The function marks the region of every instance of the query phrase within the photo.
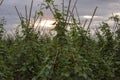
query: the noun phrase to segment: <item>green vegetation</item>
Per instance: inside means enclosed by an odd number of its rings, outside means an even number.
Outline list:
[[[3,19],[0,23],[0,80],[120,80],[120,24],[120,20],[119,16],[113,16],[109,19],[114,20],[115,27],[114,25],[114,31],[109,24],[105,22],[101,23],[100,27],[95,32],[95,38],[94,40],[91,36],[90,30],[90,24],[86,31],[85,27],[86,21],[83,26],[82,24],[79,20],[75,18],[76,14],[74,14],[74,11],[78,12],[77,11],[76,4],[75,2],[74,7],[70,11],[71,4],[71,0],[70,0],[69,4],[67,8],[65,8],[64,4],[62,5],[63,9],[59,10],[52,0],[46,0],[46,4],[42,5],[47,9],[50,9],[53,15],[56,20],[55,24],[56,26],[54,30],[58,33],[51,40],[51,36],[45,35],[43,37],[42,31],[37,31],[33,28],[35,25],[36,20],[40,17],[44,15],[44,14],[41,9],[40,11],[36,13],[36,16],[34,16],[34,23],[30,26],[32,8],[33,2],[31,4],[29,15],[28,12],[27,7],[25,7],[26,14],[25,18],[21,15],[16,7],[15,8],[17,12],[21,22],[20,26],[22,27],[21,32],[17,29],[14,38],[9,35],[5,39],[1,39],[4,32],[3,25],[4,27]],[[92,20],[92,18],[90,22],[91,25]],[[70,29],[66,29],[68,28],[68,25]],[[93,15],[94,16],[95,12]]]

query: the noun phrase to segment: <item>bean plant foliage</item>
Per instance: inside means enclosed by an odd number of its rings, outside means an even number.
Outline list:
[[[68,8],[64,4],[64,0],[63,1],[61,10],[55,5],[53,0],[45,0],[45,4],[42,4],[42,8],[39,11],[35,12],[35,16],[31,17],[33,2],[33,0],[32,0],[30,8],[30,10],[27,9],[27,6],[25,6],[25,16],[22,16],[22,14],[20,14],[19,10],[16,6],[15,8],[17,13],[20,20],[20,24],[19,27],[21,27],[20,32],[17,28],[13,37],[9,34],[6,38],[3,38],[5,30],[4,29],[4,24],[2,19],[1,18],[0,27],[0,80],[120,80],[120,16],[113,15],[110,19],[110,20],[114,21],[114,26],[110,25],[106,22],[101,23],[99,27],[94,31],[95,33],[95,38],[91,37],[92,33],[90,32],[90,28],[86,29],[86,21],[85,23],[81,23],[77,11],[76,3],[73,4],[73,8],[71,5],[71,0],[69,0]],[[34,27],[37,20],[44,16],[44,12],[42,11],[43,9],[48,10],[52,13],[56,22],[54,23],[55,27],[53,30],[56,34],[55,36],[51,38],[52,35],[47,35],[51,33],[49,31],[48,34],[44,34],[44,31],[33,28]],[[31,20],[33,20],[33,24],[31,24]],[[92,19],[91,18],[90,25],[92,21]],[[93,16],[94,18],[94,13]]]

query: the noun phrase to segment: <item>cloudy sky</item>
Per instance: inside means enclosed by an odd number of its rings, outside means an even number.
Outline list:
[[[92,14],[95,7],[98,6],[97,12],[96,15],[96,21],[94,22],[99,22],[99,21],[107,19],[108,17],[112,15],[112,13],[119,14],[120,14],[120,0],[78,0],[77,5],[78,10],[80,18],[83,20],[86,18],[88,18],[89,19]],[[3,4],[0,7],[0,18],[5,17],[5,18],[7,22],[6,26],[4,27],[8,30],[16,28],[15,27],[19,22],[19,20],[16,12],[14,6],[18,6],[17,7],[20,11],[20,12],[24,13],[24,7],[25,5],[30,6],[30,4],[31,0],[4,0]],[[38,4],[42,3],[44,1],[42,0],[34,0],[34,10],[38,9]],[[57,4],[60,6],[61,5],[61,1],[63,0],[54,0],[56,1],[56,5]],[[45,17],[46,19],[46,16],[50,18],[49,12],[47,12]],[[68,1],[70,0],[64,0],[66,5],[68,5]],[[74,1],[76,0],[72,0],[72,3],[76,2]]]

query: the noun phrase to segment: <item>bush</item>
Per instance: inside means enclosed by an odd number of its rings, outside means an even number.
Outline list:
[[[30,22],[31,15],[27,20],[27,18],[19,15],[19,12],[16,7],[16,9],[21,21],[22,33],[16,30],[15,38],[9,37],[5,39],[0,38],[0,79],[3,80],[119,80],[120,78],[120,58],[119,60],[120,54],[119,56],[120,48],[120,41],[119,20],[116,24],[116,20],[115,23],[117,28],[118,29],[113,32],[111,28],[110,29],[110,25],[105,22],[100,25],[100,29],[97,30],[95,35],[97,36],[94,40],[91,36],[91,35],[90,31],[85,29],[81,24],[74,16],[74,7],[72,12],[70,9],[70,5],[71,3],[70,1],[67,10],[63,11],[59,10],[54,4],[55,3],[51,0],[46,0],[46,2],[45,6],[52,12],[54,17],[56,20],[55,25],[56,23],[56,27],[53,29],[58,33],[51,40],[51,36],[45,35],[41,35],[41,31],[36,32],[33,27],[34,27],[35,22],[31,27]],[[36,15],[41,16],[43,16],[43,12],[41,11]],[[4,29],[0,29],[0,34],[2,34]],[[67,29],[69,26],[70,30]],[[30,12],[29,16],[32,13]],[[70,20],[71,24],[69,22]],[[32,7],[31,10],[32,12]]]

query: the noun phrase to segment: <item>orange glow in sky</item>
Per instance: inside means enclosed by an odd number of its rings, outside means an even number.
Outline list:
[[[43,20],[40,22],[40,26],[49,27],[54,27],[53,23],[56,21],[52,20]]]

